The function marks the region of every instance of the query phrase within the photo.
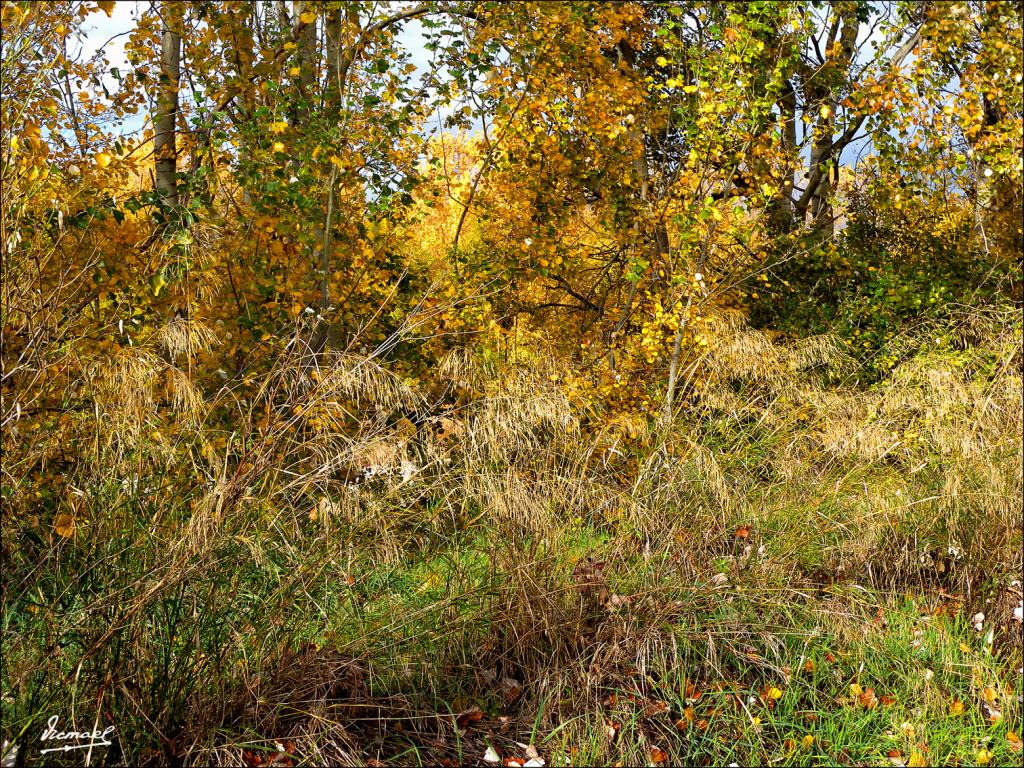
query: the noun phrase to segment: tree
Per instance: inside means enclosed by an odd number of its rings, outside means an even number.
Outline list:
[[[162,26],[160,38],[160,71],[154,118],[155,186],[163,205],[170,209],[176,208],[179,201],[177,174],[177,126],[179,107],[180,63],[182,42],[179,28],[181,8],[179,3],[162,2],[159,12]]]

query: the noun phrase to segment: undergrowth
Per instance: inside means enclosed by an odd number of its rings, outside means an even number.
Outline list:
[[[60,492],[38,497],[29,479],[40,463],[61,461],[52,446],[14,451],[4,467],[3,732],[28,760],[48,718],[57,713],[77,730],[116,725],[117,743],[104,760],[230,765],[480,762],[488,750],[526,762],[532,748],[551,765],[624,763],[949,764],[1020,759],[1021,625],[1013,613],[1021,598],[1021,316],[1019,311],[973,310],[917,332],[910,356],[868,388],[847,345],[829,336],[782,342],[726,313],[707,325],[712,349],[685,372],[688,398],[670,429],[597,419],[558,390],[558,361],[527,349],[512,358],[469,349],[453,354],[442,369],[456,395],[432,401],[370,358],[285,348],[256,401],[234,399],[230,383],[208,400],[180,381],[174,405],[183,426],[171,442],[159,432],[150,380],[159,362],[145,349],[122,351],[95,397],[101,418],[69,420],[60,439],[92,440],[94,453],[67,467]],[[163,344],[203,343],[202,335],[176,319]]]

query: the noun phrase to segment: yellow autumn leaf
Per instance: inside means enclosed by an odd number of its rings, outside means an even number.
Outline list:
[[[418,593],[422,593],[427,591],[440,585],[442,582],[441,578],[435,573],[431,573],[424,581],[417,590]]]
[[[60,537],[69,538],[73,536],[75,532],[76,526],[74,517],[70,514],[66,513],[62,513],[57,515],[54,521],[54,530]]]
[[[277,153],[284,152],[286,147],[284,143],[280,141],[275,141],[272,146],[273,152]]]
[[[683,87],[684,93],[691,94],[695,93],[698,89],[696,85],[688,85]]]
[[[310,11],[306,11],[299,16],[300,22],[304,24],[313,24],[316,20],[316,14]]]
[[[950,716],[960,716],[964,714],[965,710],[964,703],[959,700],[955,700],[950,704],[949,711]]]
[[[986,765],[991,762],[992,756],[991,752],[983,747],[976,752],[976,764],[980,766]]]
[[[657,66],[664,67],[668,65],[668,60],[663,56],[658,56],[656,59]]]
[[[104,169],[108,167],[112,161],[113,156],[106,152],[100,152],[95,155],[94,160],[96,164],[100,169]]]
[[[783,694],[783,691],[777,687],[770,687],[767,692],[766,697],[771,700],[777,700],[781,698]]]
[[[297,66],[293,66],[289,68],[288,72],[290,76],[297,76],[301,74],[301,67]]]
[[[270,132],[274,134],[278,134],[282,133],[286,131],[288,127],[288,123],[285,121],[276,121],[269,124],[268,128]]]

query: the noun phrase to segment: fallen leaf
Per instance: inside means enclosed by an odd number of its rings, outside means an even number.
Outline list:
[[[542,758],[536,757],[528,760],[523,764],[523,768],[543,768],[546,764]]]
[[[981,708],[984,715],[991,723],[996,723],[1002,720],[1002,712],[997,708],[988,704],[983,702]]]
[[[1024,746],[1020,737],[1013,731],[1007,731],[1007,739],[1009,743],[1009,747],[1011,751],[1017,753],[1021,752]]]
[[[765,698],[772,701],[780,699],[783,695],[783,691],[777,687],[769,687],[765,694]]]
[[[69,538],[74,535],[76,527],[75,518],[71,515],[66,513],[62,513],[57,515],[54,521],[54,530],[60,537]]]
[[[912,741],[916,735],[916,730],[913,724],[909,722],[903,722],[900,727],[901,734]]]
[[[616,609],[624,606],[628,606],[631,602],[631,598],[627,596],[623,596],[616,594],[612,594],[609,600],[609,606]]]
[[[456,724],[459,729],[464,729],[471,723],[480,721],[483,717],[483,714],[479,707],[474,705],[456,716]]]
[[[488,746],[482,758],[484,762],[491,764],[500,764],[501,758],[492,746]]]
[[[890,706],[896,703],[898,701],[895,697],[888,695],[884,695],[879,698],[880,703],[885,706]]]
[[[980,766],[984,766],[991,762],[992,756],[991,752],[984,748],[982,748],[977,751],[975,758],[976,758],[976,764]]]
[[[664,751],[658,748],[651,748],[650,758],[651,764],[660,765],[666,763],[668,760],[668,754]]]
[[[735,536],[738,539],[744,539],[749,538],[750,534],[750,530],[749,526],[741,526],[736,529]]]
[[[809,734],[804,736],[801,742],[804,749],[810,749],[814,745],[815,737]]]
[[[949,711],[950,716],[962,716],[965,711],[965,707],[963,702],[959,700],[955,700],[950,704]]]
[[[853,697],[858,697],[863,694],[863,690],[859,684],[855,683],[850,685],[850,692]]]
[[[501,688],[503,696],[506,702],[510,703],[518,699],[522,692],[522,687],[518,680],[510,677],[504,677],[501,682]]]
[[[868,688],[858,696],[858,701],[860,705],[870,710],[876,708],[878,705],[878,700],[874,692],[873,688]]]
[[[669,707],[667,703],[661,700],[652,702],[645,707],[642,713],[644,717],[652,717],[657,715],[666,713],[669,711]]]

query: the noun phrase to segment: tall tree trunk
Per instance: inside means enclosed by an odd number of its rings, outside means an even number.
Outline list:
[[[781,138],[783,154],[786,164],[785,172],[779,184],[778,199],[772,203],[769,213],[769,224],[775,232],[789,232],[793,226],[795,215],[793,176],[793,168],[790,164],[796,156],[796,113],[797,107],[796,94],[791,82],[787,80],[784,85],[784,91],[778,102],[783,129]]]
[[[175,29],[179,10],[176,3],[164,1],[161,5],[162,31],[161,36],[161,72],[154,121],[155,187],[165,206],[172,208],[178,206],[176,129],[179,101],[179,91],[181,40],[179,32]]]
[[[342,15],[339,7],[328,10],[325,20],[325,43],[326,77],[324,96],[324,104],[336,119],[338,109],[340,109],[340,97],[341,87],[340,76],[342,24]]]
[[[832,181],[831,164],[836,160],[833,156],[833,121],[830,117],[820,117],[816,122],[810,158],[811,178],[816,180],[816,187],[811,197],[808,212],[811,217],[813,228],[821,235],[828,237],[834,235],[833,208],[830,198],[832,193]]]
[[[299,83],[303,96],[308,99],[312,99],[315,94],[315,86],[318,80],[317,51],[317,31],[316,22],[306,24],[299,37],[297,51],[300,69]],[[299,23],[302,19],[302,15],[310,13],[317,13],[313,3],[308,0],[293,0],[293,23]]]

